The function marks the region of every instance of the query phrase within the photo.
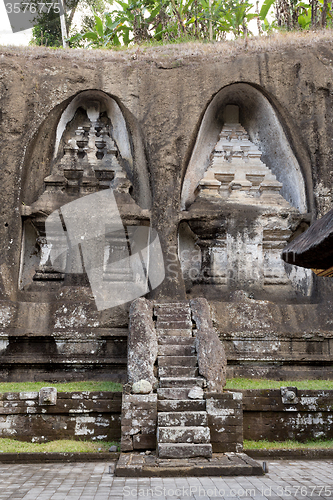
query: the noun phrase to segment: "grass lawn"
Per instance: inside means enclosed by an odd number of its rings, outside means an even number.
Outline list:
[[[110,446],[115,445],[117,446],[119,452],[119,443],[113,442],[96,441],[92,442],[85,441],[65,440],[58,440],[45,443],[37,443],[17,441],[18,440],[4,438],[0,438],[0,453],[45,452],[100,452],[100,453],[109,451]]]
[[[49,386],[57,388],[58,392],[102,391],[118,392],[122,392],[122,384],[109,381],[82,381],[80,382],[59,383],[39,382],[16,382],[0,383],[0,393],[9,392],[39,391],[43,387]],[[333,380],[311,380],[283,381],[260,379],[233,378],[227,380],[226,389],[230,390],[263,389],[278,389],[282,386],[295,386],[299,389],[304,390],[310,389],[317,390],[333,390]]]
[[[281,381],[265,379],[256,379],[236,378],[228,379],[226,385],[226,389],[230,390],[233,389],[243,390],[252,389],[278,389],[281,387],[296,387],[301,390],[333,390],[333,380],[308,380],[286,381]]]
[[[266,440],[256,441],[248,440],[244,440],[244,450],[252,449],[256,449],[260,450],[265,449],[269,450],[276,449],[323,449],[321,448],[329,449],[333,449],[333,440],[326,440],[310,441],[303,443],[297,441],[289,440],[281,442],[276,441],[270,442]]]
[[[110,446],[115,445],[119,448],[119,443],[115,442],[107,442],[97,441],[93,442],[69,440],[58,440],[45,443],[35,443],[18,441],[13,439],[0,438],[0,453],[18,453],[27,452],[31,453],[44,452],[67,452],[104,453],[109,451]],[[311,441],[303,443],[290,440],[282,442],[270,442],[265,440],[257,441],[244,440],[244,450],[254,449],[259,450],[286,449],[329,449],[333,449],[333,440]]]
[[[92,391],[99,391],[122,392],[122,384],[109,381],[83,381],[81,382],[58,383],[40,382],[16,382],[0,383],[0,393],[9,392],[22,392],[39,391],[43,387],[53,387],[57,388],[58,392],[69,392]]]

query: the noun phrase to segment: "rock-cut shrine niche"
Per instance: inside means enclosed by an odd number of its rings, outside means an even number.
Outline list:
[[[149,184],[145,183],[148,178],[147,172],[136,173],[135,158],[133,154],[133,143],[130,139],[124,117],[117,103],[109,97],[99,92],[93,93],[80,93],[61,114],[55,133],[54,157],[44,181],[43,189],[35,201],[29,205],[24,205],[22,210],[23,232],[20,287],[25,290],[53,289],[62,283],[69,285],[88,285],[90,280],[97,304],[103,308],[112,306],[103,296],[102,282],[129,283],[129,288],[133,289],[133,283],[138,283],[142,277],[139,264],[128,256],[132,253],[145,250],[150,232],[141,228],[149,228],[150,213]],[[143,290],[134,292],[134,298],[141,295]],[[125,301],[119,298],[120,303]]]
[[[303,219],[299,209],[292,205],[292,200],[287,200],[288,189],[283,190],[283,175],[278,175],[282,168],[273,170],[264,161],[258,137],[251,137],[242,122],[240,106],[232,104],[223,106],[223,118],[217,139],[210,152],[207,167],[189,168],[184,180],[183,197],[184,208],[183,219],[179,229],[179,255],[188,292],[221,297],[231,291],[241,289],[257,298],[286,298],[308,296],[311,291],[311,274],[306,270],[298,271],[295,267],[285,264],[280,257],[281,251]],[[285,165],[286,170],[292,167]],[[192,167],[195,162],[192,157]],[[280,147],[277,143],[274,148]]]

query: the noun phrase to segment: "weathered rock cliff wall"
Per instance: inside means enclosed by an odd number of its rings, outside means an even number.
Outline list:
[[[258,48],[253,43],[246,51],[230,45],[230,50],[221,47],[189,46],[121,52],[97,51],[70,51],[27,48],[23,49],[0,48],[0,125],[1,129],[0,288],[2,303],[0,315],[4,350],[10,339],[24,336],[26,343],[30,336],[47,337],[53,343],[56,314],[66,317],[67,310],[43,305],[43,311],[32,311],[31,306],[17,304],[54,302],[55,296],[50,289],[28,295],[18,289],[22,234],[21,207],[32,203],[42,191],[44,177],[49,173],[54,147],[56,126],[63,110],[78,93],[90,89],[99,90],[113,97],[120,106],[137,153],[135,160],[139,164],[145,156],[150,174],[150,185],[153,198],[151,215],[153,224],[158,231],[165,255],[166,278],[154,293],[159,300],[185,298],[185,287],[179,264],[171,259],[172,267],[168,268],[168,249],[177,246],[177,232],[180,214],[182,184],[205,112],[219,91],[236,83],[243,83],[258,90],[269,102],[277,115],[285,135],[302,171],[305,189],[308,220],[318,217],[331,208],[332,193],[333,125],[332,98],[333,36],[321,35],[313,40],[305,39],[266,43]],[[64,323],[67,336],[80,343],[82,356],[91,355],[91,366],[95,364],[96,348],[105,362],[108,352],[102,337],[110,338],[116,336],[113,329],[109,337],[106,330],[126,327],[127,306],[115,308],[98,316],[89,304],[95,324],[86,323],[80,310],[71,311],[73,318]],[[304,364],[312,361],[305,356],[312,352],[304,337],[316,333],[317,316],[313,317],[308,332],[300,325],[293,327],[293,316],[290,320],[291,330],[272,312],[270,330],[272,336],[290,338],[290,332],[301,337]],[[300,302],[320,303],[329,299],[332,288],[330,278],[315,279],[310,295]],[[216,306],[216,324],[225,337],[227,306]],[[242,357],[248,349],[243,341],[246,329],[246,343],[256,338],[255,328],[250,322],[242,332]],[[56,348],[59,356],[72,356],[75,349],[63,349],[69,339],[60,338]],[[331,364],[333,355],[327,346],[323,360],[321,351],[316,350],[315,362]],[[245,96],[231,91],[228,103],[246,107]],[[297,296],[289,300],[277,292],[276,301],[285,303],[298,302]],[[235,359],[235,338],[229,338],[231,357]],[[283,363],[283,349],[277,358],[268,359],[269,363]],[[325,323],[321,335],[331,337],[330,325]],[[248,108],[260,114],[255,102],[249,98]],[[67,302],[66,294],[73,295],[70,290],[56,300]],[[211,296],[215,303],[220,295],[218,291]],[[125,342],[124,332],[119,330],[119,339]],[[78,332],[81,327],[86,329],[79,340]],[[289,363],[295,362],[297,354],[290,356]],[[316,307],[313,314],[320,315],[320,307]],[[12,345],[8,356],[16,355]],[[224,294],[223,301],[233,300]],[[85,293],[81,302],[89,301]],[[260,347],[254,356],[260,358]],[[261,311],[259,302],[253,306]]]

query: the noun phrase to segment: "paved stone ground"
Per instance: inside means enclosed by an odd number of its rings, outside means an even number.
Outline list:
[[[268,460],[269,473],[262,477],[251,476],[247,477],[163,478],[118,478],[109,473],[110,463],[36,464],[32,465],[18,464],[0,464],[0,500],[117,500],[134,499],[165,500],[188,499],[197,500],[240,499],[266,500],[289,499],[333,499],[333,460],[289,461]]]

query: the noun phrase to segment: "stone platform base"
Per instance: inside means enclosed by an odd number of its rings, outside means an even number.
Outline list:
[[[213,453],[212,458],[200,458],[202,457],[183,459],[163,459],[156,457],[155,452],[148,455],[144,453],[121,453],[118,461],[116,467],[115,475],[119,477],[175,477],[230,476],[247,476],[254,475],[258,476],[264,474],[262,467],[254,460],[244,453],[234,453],[233,452],[223,454]]]

